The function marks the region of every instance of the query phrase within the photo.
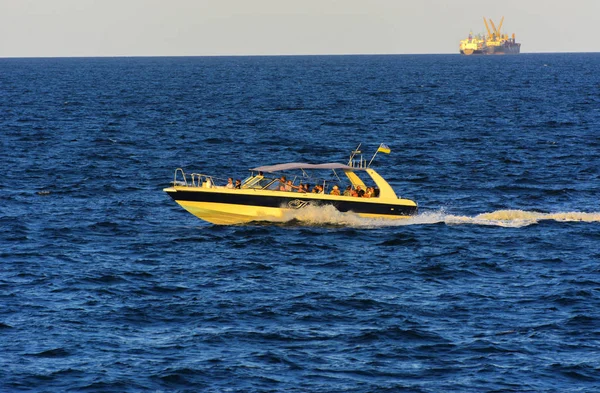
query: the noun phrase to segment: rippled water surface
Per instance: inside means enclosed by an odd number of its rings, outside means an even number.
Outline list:
[[[600,54],[527,54],[507,57],[407,56],[45,59],[0,59],[0,166],[0,391],[327,392],[600,392]],[[175,168],[243,179],[251,167],[284,162],[342,162],[361,141],[366,155],[383,142],[392,147],[391,155],[377,155],[376,167],[401,196],[418,201],[420,215],[399,223],[364,219],[310,207],[284,221],[235,226],[210,226],[184,211],[161,190],[172,181]]]

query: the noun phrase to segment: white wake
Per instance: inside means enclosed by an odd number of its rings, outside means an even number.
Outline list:
[[[544,220],[550,220],[560,222],[600,222],[600,212],[565,212],[547,213],[519,210],[500,210],[479,214],[475,216],[465,216],[449,214],[444,211],[423,212],[411,218],[393,220],[364,218],[352,213],[341,213],[332,206],[308,206],[298,210],[289,211],[281,218],[275,221],[280,222],[289,222],[295,220],[308,225],[326,225],[375,228],[444,223],[448,225],[478,225],[508,227],[522,227],[532,225]]]

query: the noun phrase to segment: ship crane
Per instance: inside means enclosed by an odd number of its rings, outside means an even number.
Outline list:
[[[505,39],[507,38],[507,36],[503,36],[501,32],[504,19],[504,16],[502,16],[500,23],[498,27],[498,31],[497,31],[500,36]]]
[[[491,18],[490,17],[489,21],[493,29],[495,35],[495,39],[490,33],[489,38],[491,40],[498,41],[507,39],[507,36],[503,35],[501,31],[504,19],[504,16],[503,16],[497,29],[496,26]],[[488,29],[488,34],[489,32],[489,27]],[[486,26],[487,28],[487,23]]]
[[[504,16],[502,16],[498,29],[499,33],[501,31],[504,19]]]
[[[486,29],[488,33],[488,39],[492,40],[492,34],[489,28],[486,18],[485,17],[483,18]]]
[[[498,39],[500,36],[498,30],[497,30],[495,25],[492,19],[489,20],[492,27],[494,31],[494,35],[495,39]]]

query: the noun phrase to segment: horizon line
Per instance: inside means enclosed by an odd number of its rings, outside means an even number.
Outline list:
[[[507,56],[511,57],[520,55],[537,54],[592,54],[600,52],[588,51],[566,51],[564,52],[558,51],[556,52],[524,52],[514,55],[485,55],[467,56],[452,52],[430,53],[357,53],[303,54],[214,54],[192,55],[76,55],[70,56],[66,55],[30,56],[0,56],[0,59],[39,59],[94,58],[182,58],[209,57],[213,58],[220,57],[313,57],[326,56],[330,57],[337,56],[408,56],[452,55],[468,57],[503,57]]]

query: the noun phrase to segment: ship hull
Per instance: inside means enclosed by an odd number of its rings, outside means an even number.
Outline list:
[[[517,54],[521,53],[520,52],[520,44],[513,44],[509,45],[491,46],[486,49],[488,49],[485,54],[494,55]]]

